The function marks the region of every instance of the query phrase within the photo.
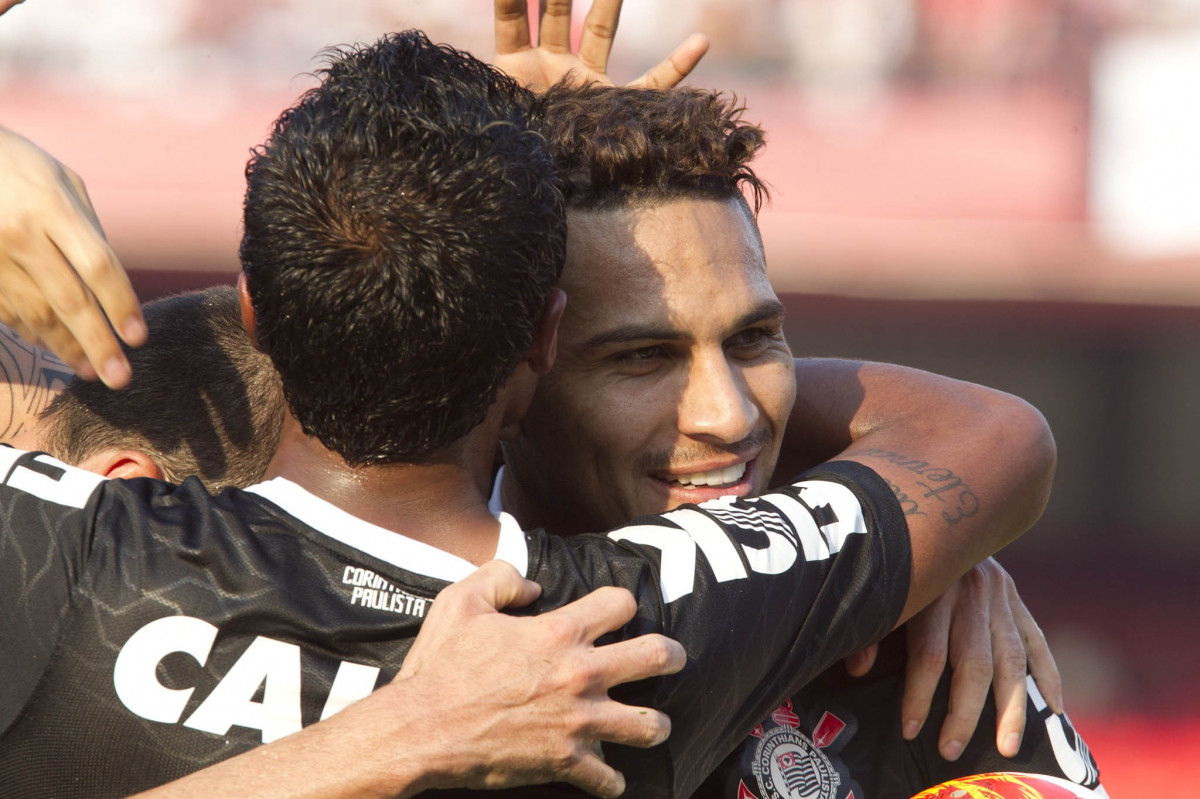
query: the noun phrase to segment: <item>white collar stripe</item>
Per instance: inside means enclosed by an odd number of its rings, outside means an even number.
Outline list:
[[[278,477],[251,487],[246,490],[265,498],[313,529],[332,539],[405,570],[449,582],[460,580],[475,571],[475,566],[462,558],[424,543],[365,521],[312,494],[302,487],[284,478]],[[495,557],[510,563],[524,576],[527,572],[528,556],[523,531],[509,514],[500,514],[500,534]]]

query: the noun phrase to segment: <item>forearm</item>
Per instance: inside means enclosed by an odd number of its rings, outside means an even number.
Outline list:
[[[446,753],[436,751],[418,711],[421,701],[403,681],[396,681],[329,719],[304,730],[138,795],[138,799],[198,799],[212,795],[285,798],[319,797],[323,799],[407,797],[431,786],[437,760]]]
[[[0,442],[10,442],[33,427],[41,413],[72,378],[70,369],[50,353],[25,341],[8,327],[0,325]]]
[[[1053,439],[1042,415],[1025,401],[997,390],[900,366],[821,359],[796,361],[798,393],[780,463],[793,469],[829,459],[852,459],[868,465],[889,481],[900,500],[909,523],[914,559],[912,587],[903,618],[910,616],[942,592],[958,576],[1026,531],[1039,517],[1048,498],[1056,457]]]

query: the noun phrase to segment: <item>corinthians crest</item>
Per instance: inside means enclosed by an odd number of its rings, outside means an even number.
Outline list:
[[[828,757],[805,735],[796,728],[779,726],[765,732],[757,747],[752,768],[762,797],[773,799],[833,799],[842,780]]]

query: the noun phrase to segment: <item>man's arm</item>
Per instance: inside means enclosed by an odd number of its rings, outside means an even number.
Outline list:
[[[814,420],[811,431],[799,433],[813,451],[822,451],[821,441],[840,440],[844,445],[835,459],[862,462],[886,480],[898,498],[908,522],[913,549],[913,582],[902,617],[906,620],[945,591],[957,578],[1026,531],[1037,520],[1047,502],[1056,459],[1054,440],[1042,415],[1026,402],[1005,393],[969,383],[925,373],[925,386],[912,385],[913,370],[891,365],[832,361],[819,368],[822,374],[851,372],[859,386],[858,410],[841,431],[827,420]],[[826,389],[805,376],[801,394]],[[935,386],[939,395],[933,408],[929,408],[928,387]],[[862,407],[867,397],[884,403],[884,407]],[[843,402],[848,389],[843,378],[837,389]],[[797,400],[812,407],[811,395]],[[805,424],[794,417],[788,427]]]
[[[917,482],[913,491],[894,483],[911,525],[943,518],[949,530],[955,523],[942,516],[972,518],[1017,536],[1040,514],[1053,470],[1054,444],[1040,415],[1021,400],[1001,392],[904,367],[830,359],[796,360],[797,395],[777,475],[791,474],[858,448],[870,462],[885,459],[906,464],[901,475]],[[902,709],[904,737],[914,738],[925,721],[933,693],[949,659],[952,670],[952,710],[942,727],[940,749],[952,759],[971,735],[994,678],[998,713],[997,746],[1007,757],[1016,753],[1025,724],[1025,678],[1026,662],[1053,710],[1062,712],[1061,680],[1044,636],[1021,601],[1009,575],[991,558],[976,566],[908,624],[909,664]],[[934,464],[903,458],[906,451],[946,435],[960,439],[967,455],[989,457],[1009,471],[1010,507],[981,503],[967,483],[958,484]],[[873,651],[849,664],[856,674],[870,668]],[[957,492],[960,505],[951,510],[941,498]]]
[[[455,787],[494,788],[566,780],[600,797],[618,796],[624,789],[624,777],[603,762],[592,749],[593,742],[603,740],[644,747],[660,744],[669,734],[669,719],[655,710],[622,705],[607,698],[607,689],[619,683],[678,672],[686,662],[683,648],[658,634],[600,647],[591,645],[596,638],[629,622],[636,608],[632,596],[622,589],[604,588],[561,608],[536,617],[518,618],[498,613],[499,608],[529,604],[541,592],[536,583],[521,579],[509,565],[493,561],[439,595],[396,679],[331,718],[285,738],[140,795],[141,799],[181,799],[219,795],[357,797],[410,796],[425,789]],[[446,725],[446,718],[460,718],[461,724]]]

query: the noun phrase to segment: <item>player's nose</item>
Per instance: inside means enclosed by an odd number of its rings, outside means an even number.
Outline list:
[[[690,360],[686,385],[682,393],[678,413],[678,429],[681,434],[712,443],[728,445],[745,439],[756,427],[760,416],[759,409],[740,370],[730,364],[722,352],[698,354]]]

